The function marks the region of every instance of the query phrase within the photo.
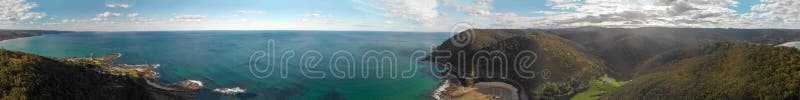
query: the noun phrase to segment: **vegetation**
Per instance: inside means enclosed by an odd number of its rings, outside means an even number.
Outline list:
[[[738,99],[798,99],[800,68],[796,49],[771,46],[792,41],[800,41],[800,30],[764,29],[704,29],[682,28],[609,28],[583,27],[581,28],[516,30],[508,29],[472,29],[453,36],[454,40],[447,40],[434,50],[441,51],[450,51],[455,54],[450,55],[434,52],[426,59],[449,67],[448,73],[463,81],[465,77],[475,76],[477,81],[499,81],[509,83],[520,89],[520,94],[529,94],[531,99],[589,99]],[[505,67],[493,61],[470,61],[476,57],[497,57],[497,54],[482,54],[478,51],[497,51],[507,54],[516,54],[525,50],[534,51],[537,55],[536,63],[531,67],[516,65],[504,66],[513,70],[509,73],[498,73]],[[549,70],[551,74],[549,79],[532,79],[516,77],[520,69],[538,71]],[[473,39],[469,44],[462,46],[452,43],[460,37],[467,37]],[[610,79],[633,80],[629,82],[602,82],[596,79]],[[511,78],[499,79],[488,76],[487,74],[507,74]],[[449,58],[437,58],[437,56],[449,56]],[[458,55],[462,50],[465,55]],[[517,63],[510,60],[510,64]],[[515,59],[509,57],[503,59]]]
[[[126,69],[122,71],[124,72],[122,73],[126,73],[124,74],[131,76],[135,78],[140,78],[141,77],[137,71],[132,69]]]
[[[477,81],[501,81],[514,85],[520,90],[522,95],[545,99],[562,99],[569,98],[580,90],[583,90],[589,87],[589,80],[597,78],[607,70],[601,62],[593,56],[584,53],[583,47],[570,41],[551,34],[514,30],[504,30],[476,29],[469,31],[473,37],[473,41],[462,47],[452,44],[451,40],[446,41],[436,50],[449,50],[452,52],[465,52],[465,55],[453,55],[449,58],[441,58],[433,60],[439,63],[447,63],[451,64],[449,74],[455,75],[462,79],[475,73]],[[535,52],[538,58],[531,59],[527,62],[536,62],[533,66],[527,67],[512,65],[521,61],[514,60],[515,55],[527,50]],[[510,65],[502,65],[502,61],[493,60],[487,61],[470,62],[472,59],[479,57],[499,57],[506,59],[505,63]],[[520,74],[531,74],[529,73],[522,73],[517,69],[524,69],[528,71],[534,71],[536,78],[526,78],[520,77]],[[488,54],[479,52],[484,51],[492,52],[496,51],[506,55],[505,57],[495,53]],[[551,71],[549,77],[540,76],[543,71]],[[429,59],[433,59],[438,56],[446,56],[446,54],[440,54],[434,53]],[[500,74],[506,74],[507,78],[499,78]],[[465,32],[453,37],[458,37],[461,35],[470,35]],[[459,61],[459,59],[465,59],[470,61],[464,62]],[[513,69],[505,73],[501,72],[506,69]],[[490,77],[489,73],[495,75]]]
[[[701,53],[688,53],[693,55],[688,55],[675,58],[670,58],[674,63],[665,64],[662,68],[667,68],[666,71],[658,72],[638,77],[633,80],[629,83],[603,96],[603,99],[727,99],[800,99],[800,51],[794,48],[738,43],[721,43],[712,45],[689,49],[690,50],[681,50],[668,53],[668,55],[683,54],[687,54],[687,52],[703,52]]]
[[[628,81],[618,81],[613,78],[609,77],[605,74],[604,76],[598,79],[590,81],[590,87],[589,89],[577,94],[573,97],[572,96],[571,100],[595,100],[599,99],[600,95],[604,94],[609,91],[612,91],[617,88],[625,84]]]
[[[608,74],[619,79],[628,80],[639,75],[643,75],[650,72],[638,72],[641,63],[660,54],[671,51],[723,42],[740,42],[773,45],[795,41],[800,41],[800,30],[770,29],[733,29],[711,28],[702,29],[694,28],[664,28],[656,27],[634,28],[610,28],[588,27],[582,27],[578,28],[550,29],[532,30],[538,32],[551,33],[575,42],[587,48],[588,54],[597,55],[613,72]]]
[[[4,40],[17,38],[24,37],[37,36],[47,34],[61,33],[65,33],[67,32],[59,31],[49,31],[31,30],[0,30],[0,41]]]
[[[121,76],[106,74],[98,70],[99,66],[89,63],[85,63],[66,61],[61,61],[39,56],[18,52],[9,51],[0,49],[0,99],[7,100],[44,99],[148,99],[149,95],[141,85],[134,84],[133,79],[126,76]]]

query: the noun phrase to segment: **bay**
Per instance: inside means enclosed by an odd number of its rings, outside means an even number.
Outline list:
[[[411,57],[420,57],[425,55],[411,55],[416,51],[430,50],[448,38],[450,34],[442,33],[396,32],[342,31],[159,31],[155,32],[86,32],[48,35],[0,41],[0,47],[11,50],[58,58],[75,57],[87,57],[92,53],[98,56],[107,54],[120,53],[124,55],[114,63],[135,64],[161,64],[156,70],[159,74],[159,78],[153,81],[162,84],[172,84],[187,80],[198,80],[204,82],[204,88],[199,92],[198,99],[326,99],[371,100],[379,99],[384,100],[405,100],[430,99],[430,92],[441,82],[432,75],[431,64],[416,61]],[[274,43],[276,54],[280,55],[289,51],[295,51],[295,58],[283,58],[278,56],[266,56],[255,64],[263,66],[274,64],[266,61],[272,59],[280,60],[289,59],[286,76],[282,77],[278,70],[269,76],[264,77],[262,73],[254,73],[251,68],[251,58],[260,56],[257,52],[270,50],[268,44],[270,40]],[[414,74],[407,78],[401,78],[391,79],[390,74],[390,68],[382,68],[375,63],[363,63],[362,55],[367,52],[388,50],[396,55],[396,68],[400,70],[413,70]],[[333,75],[342,75],[331,71],[331,56],[338,51],[347,52],[354,56],[355,68],[366,68],[369,72],[354,71],[356,77],[337,78]],[[299,58],[309,52],[317,52],[322,57],[314,70],[325,72],[325,78],[317,79],[307,77],[300,70],[301,64]],[[210,91],[215,88],[231,88],[240,87],[248,90],[243,94],[232,96],[219,95]],[[367,78],[362,78],[360,74],[367,74]],[[333,63],[337,65],[343,63]]]

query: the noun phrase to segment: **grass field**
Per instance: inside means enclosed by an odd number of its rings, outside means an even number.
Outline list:
[[[628,81],[618,81],[605,75],[599,79],[590,81],[590,88],[587,90],[583,92],[576,94],[573,98],[572,96],[571,100],[597,100],[599,95],[600,95],[606,92],[606,91],[610,91],[619,87],[626,83]]]

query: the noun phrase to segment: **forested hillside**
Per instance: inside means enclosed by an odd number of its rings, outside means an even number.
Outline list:
[[[0,99],[6,100],[45,99],[140,99],[148,99],[149,95],[141,85],[137,85],[132,82],[134,78],[129,78],[125,76],[105,74],[97,70],[98,66],[90,64],[72,63],[20,52],[9,51],[0,49]]]
[[[598,78],[607,71],[602,63],[598,59],[593,56],[584,53],[583,47],[575,43],[552,34],[531,32],[519,30],[474,29],[469,33],[462,33],[453,37],[471,37],[463,35],[470,35],[474,37],[471,43],[460,47],[453,43],[452,40],[445,41],[437,50],[447,50],[453,53],[449,59],[442,58],[433,60],[439,63],[447,63],[452,64],[448,73],[457,76],[461,79],[474,75],[477,81],[497,81],[509,83],[514,85],[522,91],[523,96],[530,96],[530,98],[549,99],[566,99],[587,88],[589,84],[589,80]],[[517,55],[526,51],[531,51],[535,53],[528,59],[516,59]],[[495,60],[474,62],[474,60],[482,57],[489,58],[499,57],[507,60]],[[438,53],[434,53],[429,57],[432,59],[437,57],[448,56],[448,54]],[[547,76],[541,76],[540,72],[547,71],[553,75]],[[519,66],[519,64],[525,62],[534,64],[530,66]],[[530,75],[533,74],[534,78],[528,78],[522,77],[519,75]],[[458,55],[458,52],[463,52],[467,55]],[[458,60],[463,58],[465,62]],[[506,79],[500,76],[508,76]]]
[[[637,72],[637,65],[659,54],[672,50],[677,50],[715,43],[726,42],[734,42],[751,43],[769,45],[775,45],[793,41],[800,41],[800,30],[778,29],[733,29],[711,28],[668,28],[656,27],[634,28],[611,28],[589,27],[582,27],[578,28],[550,29],[532,30],[541,32],[552,33],[569,40],[574,41],[587,48],[588,53],[595,55],[604,60],[608,67],[617,73],[610,73],[610,75],[626,80],[645,73]]]
[[[69,33],[65,31],[52,31],[34,30],[0,30],[0,41],[4,40],[17,38],[24,37],[36,36],[48,34],[63,33]]]
[[[521,90],[520,94],[529,94],[530,99],[566,99],[579,94],[600,94],[598,95],[582,95],[583,98],[621,99],[625,100],[632,99],[798,99],[800,87],[800,54],[797,49],[774,46],[779,44],[800,40],[800,31],[781,29],[708,29],[686,28],[613,28],[584,27],[580,28],[515,30],[511,29],[474,29],[463,32],[442,43],[436,50],[456,53],[451,55],[434,52],[429,59],[450,68],[448,73],[463,81],[471,76],[476,76],[478,81],[500,81],[514,85]],[[479,57],[495,57],[500,55],[485,52],[498,51],[507,54],[517,54],[525,50],[535,52],[537,59],[524,59],[534,61],[533,66],[518,65],[519,58],[505,57],[508,66],[499,65],[492,61],[478,61],[470,60]],[[515,77],[521,69],[539,71],[549,70],[549,79]],[[506,74],[511,77],[507,79],[497,79],[482,75],[487,74]],[[453,41],[471,39],[461,47]],[[506,67],[512,70],[511,73],[498,73]],[[595,80],[602,80],[593,85],[588,83]],[[616,84],[612,86],[597,87],[605,84]],[[438,56],[448,56],[451,58],[435,58]],[[604,74],[612,77],[603,79]],[[464,50],[463,55],[456,54]],[[617,78],[621,81],[611,81]],[[482,73],[472,75],[476,72]]]
[[[661,62],[674,62],[665,64],[649,64],[657,67],[663,71],[637,77],[630,82],[618,89],[607,94],[602,98],[607,99],[616,100],[623,99],[627,100],[634,99],[723,99],[727,100],[734,99],[768,99],[772,100],[779,99],[800,99],[800,51],[794,48],[763,45],[735,43],[719,43],[713,45],[698,47],[685,50],[677,50],[660,56],[655,59],[664,60]]]

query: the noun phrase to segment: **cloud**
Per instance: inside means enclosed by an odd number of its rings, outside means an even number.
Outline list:
[[[120,13],[106,12],[102,12],[104,13],[97,14],[96,17],[117,17],[123,15]]]
[[[208,17],[207,16],[199,15],[195,15],[179,14],[173,14],[173,19],[171,20],[175,21],[190,22],[204,21],[202,20],[204,20]]]
[[[239,14],[265,14],[265,12],[264,11],[256,10],[240,10],[236,12]]]
[[[307,14],[305,14],[301,19],[300,17],[300,22],[305,23],[309,23],[326,24],[340,24],[344,23],[344,21],[338,20],[336,20],[332,14],[323,14],[319,11],[316,12]]]
[[[758,17],[767,19],[771,21],[781,21],[787,23],[793,24],[800,23],[800,1],[794,0],[761,0],[762,3],[751,7],[751,10],[756,11],[759,13],[755,13],[755,17]]]
[[[304,15],[304,17],[311,17],[318,18],[323,17],[322,14],[318,13],[312,13]]]
[[[38,6],[36,3],[31,3],[27,2],[24,0],[0,0],[0,23],[11,23],[24,20],[35,19],[39,19],[44,17],[48,15],[47,14],[39,12],[31,12],[30,10]]]
[[[127,17],[136,17],[140,15],[139,13],[131,13],[127,14]]]
[[[354,2],[367,7],[363,8],[356,7],[355,10],[359,11],[363,11],[368,13],[379,14],[382,16],[393,18],[398,18],[411,21],[419,24],[423,26],[434,26],[436,23],[439,16],[439,11],[437,11],[438,3],[436,0],[351,0]]]
[[[561,26],[583,26],[587,25],[604,26],[624,26],[628,27],[655,26],[699,27],[726,27],[722,25],[737,25],[745,22],[735,19],[741,19],[741,15],[737,14],[734,10],[727,7],[737,6],[738,2],[731,0],[638,0],[550,0],[547,5],[552,9],[559,12],[570,12],[552,15],[549,23]]]
[[[737,6],[738,2],[731,0],[550,0],[545,4],[551,10],[542,10],[527,12],[536,14],[537,15],[521,16],[515,12],[492,12],[492,0],[474,0],[470,3],[456,2],[448,0],[443,0],[444,5],[450,7],[469,16],[460,19],[457,21],[470,23],[479,28],[550,28],[592,26],[619,27],[644,27],[653,26],[676,27],[753,27],[753,23],[764,22],[760,21],[742,20],[747,18],[747,15],[737,14],[735,10],[728,8]],[[760,16],[757,14],[749,14],[750,18]]]
[[[98,14],[93,18],[89,20],[96,21],[103,21],[107,20],[111,17],[116,17],[124,15],[121,13],[108,12],[105,12]]]
[[[133,6],[129,4],[106,4],[106,8],[129,8]]]
[[[61,23],[71,23],[78,22],[78,20],[74,19],[63,19],[62,18]]]
[[[493,14],[491,13],[492,5],[491,6],[492,0],[475,0],[473,1],[474,5],[470,6],[463,5],[453,1],[447,0],[445,0],[443,1],[445,6],[450,6],[454,7],[457,11],[466,12],[468,15],[473,16],[485,16]]]
[[[567,12],[553,11],[531,11],[530,13],[538,14],[549,15],[553,15],[560,14],[569,13]]]

